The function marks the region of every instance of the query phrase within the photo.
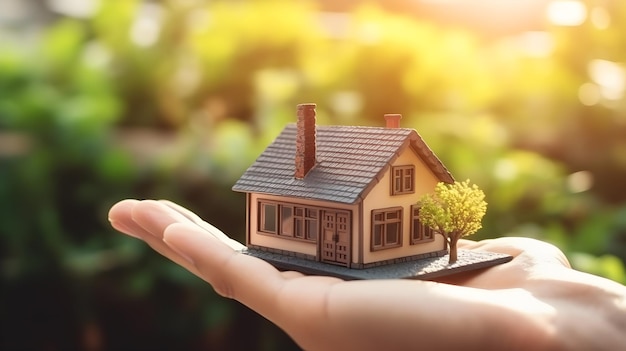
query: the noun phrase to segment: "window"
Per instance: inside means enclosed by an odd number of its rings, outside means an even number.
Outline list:
[[[371,251],[390,248],[401,246],[402,242],[402,207],[397,207],[395,208],[391,208],[372,211],[372,228]]]
[[[271,234],[310,241],[316,241],[318,236],[318,209],[292,205],[288,204],[280,204],[263,201],[259,201],[259,226],[258,231],[267,234]]]
[[[398,166],[392,167],[391,174],[391,195],[397,195],[414,193],[415,167],[412,165],[407,165],[403,166]]]
[[[293,213],[294,208],[290,206],[281,205],[281,226],[280,235],[289,236],[294,237],[294,224],[293,226],[294,218]]]
[[[434,240],[434,234],[433,230],[429,227],[423,224],[420,219],[420,207],[414,204],[411,208],[411,244],[418,244]]]
[[[314,209],[310,209],[301,207],[296,207],[295,210],[294,222],[293,223],[295,236],[296,238],[314,241],[317,239],[317,234],[318,230],[317,223],[318,210]]]
[[[277,216],[278,213],[277,208],[277,204],[260,202],[259,231],[263,232],[275,234],[277,233],[277,225],[278,221]]]

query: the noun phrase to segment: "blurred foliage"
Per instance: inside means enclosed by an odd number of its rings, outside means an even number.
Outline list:
[[[244,199],[229,190],[232,183],[286,124],[293,121],[296,103],[317,102],[319,124],[383,125],[383,113],[403,113],[403,126],[416,128],[458,180],[469,178],[484,190],[489,206],[478,239],[504,235],[522,235],[549,241],[564,250],[576,268],[626,283],[626,133],[625,64],[626,2],[586,0],[589,18],[579,26],[549,28],[549,32],[486,38],[461,28],[450,28],[368,4],[347,13],[320,12],[315,2],[259,1],[103,1],[90,17],[49,16],[37,34],[0,35],[0,265],[3,334],[0,343],[19,348],[76,349],[288,349],[296,347],[275,326],[237,304],[218,297],[204,283],[168,262],[137,241],[113,233],[105,217],[109,206],[121,198],[167,198],[185,205],[236,238],[243,239]]]

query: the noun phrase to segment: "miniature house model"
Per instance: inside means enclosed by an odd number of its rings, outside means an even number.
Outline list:
[[[335,126],[315,126],[315,104],[298,105],[296,124],[288,125],[233,186],[233,190],[246,193],[247,211],[246,243],[249,248],[357,269],[444,255],[448,253],[445,239],[420,223],[418,201],[422,195],[432,192],[438,182],[454,183],[454,179],[445,167],[429,148],[415,130],[399,127],[400,115],[385,115],[387,127]]]

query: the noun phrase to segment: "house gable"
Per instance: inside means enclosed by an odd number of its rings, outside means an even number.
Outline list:
[[[434,252],[439,252],[445,248],[443,237],[438,236],[432,240],[414,240],[413,230],[415,205],[421,196],[432,191],[440,180],[414,148],[409,145],[401,150],[385,170],[377,183],[372,186],[362,204],[363,212],[362,221],[363,229],[362,244],[359,254],[362,264],[392,260],[398,257],[409,257]],[[393,180],[393,168],[400,166],[412,166],[414,170],[414,191],[410,193],[393,195],[391,191]],[[395,245],[396,235],[381,238],[381,227],[398,219],[398,227],[391,223],[393,228],[399,230],[398,245]],[[388,235],[387,231],[390,227],[385,227],[383,235]]]

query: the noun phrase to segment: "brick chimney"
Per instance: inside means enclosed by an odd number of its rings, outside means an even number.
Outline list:
[[[386,121],[386,127],[389,128],[400,128],[400,120],[403,116],[400,114],[385,114],[384,117]]]
[[[299,104],[297,107],[297,126],[296,143],[295,166],[295,172],[294,177],[297,179],[303,179],[314,166],[316,162],[316,104],[312,103],[305,104]]]

